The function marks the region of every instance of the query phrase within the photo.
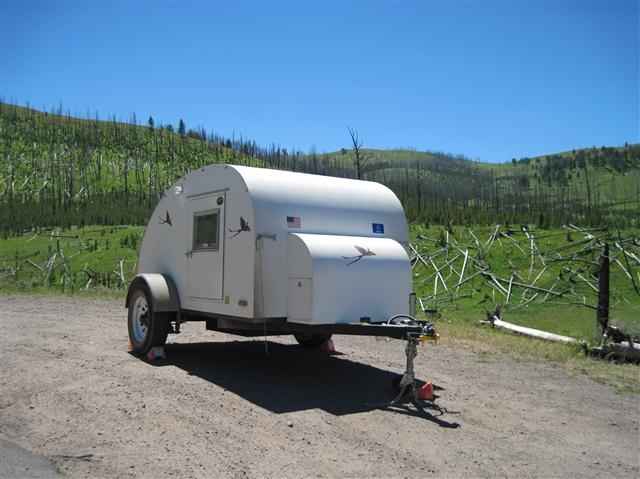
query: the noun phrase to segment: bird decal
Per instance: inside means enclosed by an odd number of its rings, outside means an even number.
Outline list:
[[[343,259],[350,260],[346,265],[347,266],[348,266],[362,259],[363,257],[368,256],[375,256],[376,254],[368,248],[366,248],[356,245],[354,245],[354,246],[360,254],[355,256],[342,256]]]
[[[236,236],[241,232],[246,231],[251,231],[251,229],[249,225],[243,217],[241,215],[240,220],[240,228],[236,230],[231,229],[227,230],[231,233],[235,233],[229,238],[233,238]]]
[[[166,215],[164,219],[162,217],[158,216],[159,221],[160,220],[159,224],[167,224],[170,226],[172,226],[172,221],[168,211],[166,211]]]

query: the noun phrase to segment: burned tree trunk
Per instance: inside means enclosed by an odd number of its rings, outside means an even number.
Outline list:
[[[597,317],[597,321],[602,329],[602,333],[604,334],[608,326],[609,314],[609,247],[607,242],[604,246],[604,251],[600,258],[600,263],[598,273],[599,283],[598,294]]]

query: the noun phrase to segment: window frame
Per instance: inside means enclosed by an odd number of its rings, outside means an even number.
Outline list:
[[[192,221],[193,225],[192,232],[192,249],[194,252],[199,251],[219,251],[220,243],[220,208],[211,209],[195,212],[193,214]],[[214,223],[214,229],[215,241],[213,244],[207,243],[207,246],[203,246],[204,243],[197,244],[198,234],[198,218],[204,216],[212,216],[215,218]]]

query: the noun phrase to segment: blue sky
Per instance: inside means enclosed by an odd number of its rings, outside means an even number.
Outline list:
[[[3,100],[50,111],[60,105],[71,114],[128,120],[134,112],[143,124],[151,114],[157,123],[176,125],[181,117],[189,127],[252,139],[264,147],[274,143],[289,149],[331,151],[350,146],[347,125],[357,130],[366,147],[446,151],[485,161],[497,162],[591,146],[611,146],[640,142],[639,1],[543,2],[99,2],[41,2],[1,0],[0,94]]]

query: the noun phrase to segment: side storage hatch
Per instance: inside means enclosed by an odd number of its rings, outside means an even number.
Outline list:
[[[314,324],[354,323],[365,317],[376,322],[387,321],[392,315],[409,313],[409,298],[412,288],[411,264],[405,249],[393,239],[383,238],[290,233],[287,242],[287,264],[288,278],[287,321]]]

